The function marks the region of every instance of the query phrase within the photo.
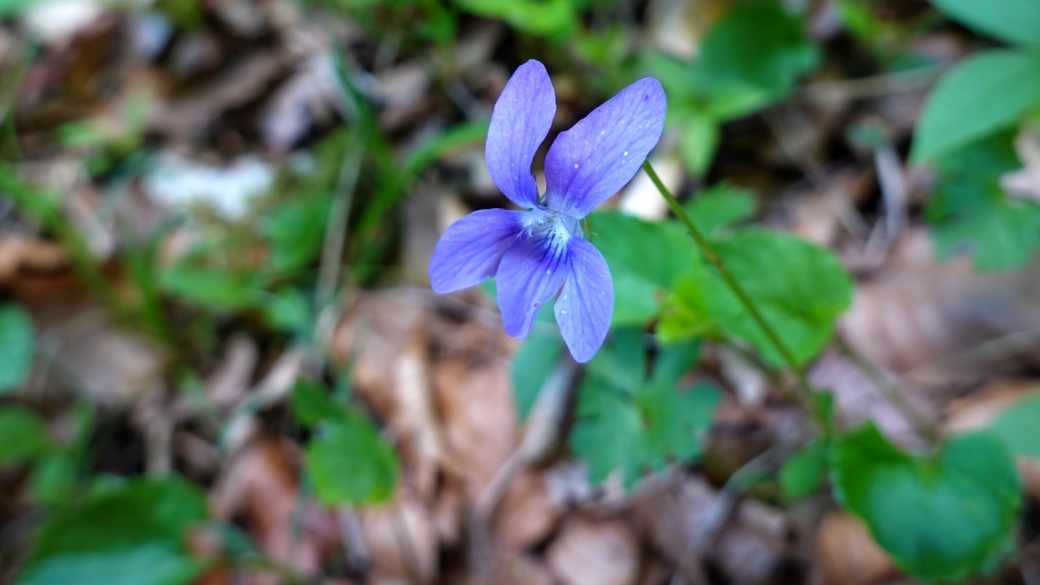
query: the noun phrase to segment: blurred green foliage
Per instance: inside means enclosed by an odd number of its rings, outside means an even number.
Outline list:
[[[660,471],[671,463],[690,463],[700,456],[703,449],[703,438],[711,424],[714,410],[721,397],[717,389],[708,384],[681,384],[681,378],[699,358],[698,344],[684,344],[661,349],[654,357],[652,371],[648,374],[648,359],[643,332],[637,329],[621,329],[614,332],[611,343],[603,348],[589,364],[589,372],[579,388],[575,427],[569,439],[574,452],[586,461],[590,481],[600,483],[617,471],[625,488],[631,488],[648,472]]]

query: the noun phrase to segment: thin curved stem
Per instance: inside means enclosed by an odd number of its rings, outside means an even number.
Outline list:
[[[726,267],[710,242],[698,229],[675,197],[659,178],[647,159],[642,166],[655,186],[666,200],[675,215],[683,224],[691,236],[702,250],[706,258],[716,269],[726,284],[738,299],[741,304],[781,355],[796,379],[801,392],[800,398],[809,412],[816,416],[820,414],[811,400],[812,388],[803,369],[776,331],[765,319],[755,303],[739,282]]]

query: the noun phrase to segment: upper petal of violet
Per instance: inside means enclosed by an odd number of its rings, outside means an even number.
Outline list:
[[[611,274],[603,257],[591,243],[581,238],[573,238],[568,243],[568,260],[570,269],[560,296],[555,305],[555,315],[565,342],[575,360],[583,364],[592,358],[604,341],[610,326],[614,301]]]
[[[535,60],[530,60],[518,68],[505,86],[494,107],[488,132],[485,151],[486,163],[492,178],[501,191],[517,205],[526,208],[535,208],[538,197],[537,188],[531,169],[533,158],[550,129],[556,108],[554,91],[545,66]]]
[[[666,97],[660,84],[655,78],[644,78],[625,88],[567,131],[560,133],[548,152],[545,163],[547,208],[578,218],[583,217],[629,182],[639,169],[645,158],[657,143],[662,133],[666,108]]]
[[[544,235],[524,236],[503,255],[497,275],[498,300],[505,331],[510,336],[525,340],[534,322],[538,308],[558,291],[567,275],[569,267],[566,251],[566,244]]]
[[[453,223],[438,240],[429,265],[429,275],[433,291],[444,294],[473,286],[495,275],[504,254],[516,241],[522,230],[521,220],[523,212],[498,209],[488,209],[474,212]]]

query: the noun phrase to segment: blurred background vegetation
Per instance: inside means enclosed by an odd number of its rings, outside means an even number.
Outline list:
[[[1040,583],[1040,287],[1040,0],[0,0],[0,582],[30,585],[432,584],[603,585],[803,583]],[[437,238],[451,222],[474,209],[508,206],[484,166],[483,146],[492,106],[514,68],[532,57],[546,64],[557,92],[557,118],[533,168],[536,178],[550,140],[626,85],[652,74],[669,96],[665,134],[649,160],[791,350],[791,365],[748,315],[643,173],[591,217],[591,237],[610,265],[617,297],[610,339],[586,368],[569,359],[547,306],[522,344],[502,333],[492,283],[447,297],[430,292],[425,271]]]

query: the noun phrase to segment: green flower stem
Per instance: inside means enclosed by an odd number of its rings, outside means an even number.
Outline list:
[[[774,329],[765,319],[756,305],[741,285],[726,267],[707,238],[698,229],[674,196],[662,182],[647,159],[642,166],[656,187],[665,199],[676,216],[684,225],[691,236],[704,253],[707,259],[717,270],[727,285],[732,290],[748,313],[763,331],[781,355],[796,378],[801,391],[799,399],[814,416],[821,414],[809,399],[812,394],[812,388],[803,369],[795,358],[793,354]]]

